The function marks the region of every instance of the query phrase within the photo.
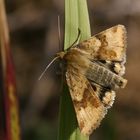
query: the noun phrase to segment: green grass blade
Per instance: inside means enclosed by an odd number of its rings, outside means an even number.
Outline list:
[[[89,38],[91,35],[90,27],[89,18],[87,5],[87,1],[85,0],[77,0],[78,2],[78,17],[79,27],[81,31],[82,35],[81,37],[81,41]]]
[[[65,36],[64,45],[64,49],[70,48],[68,47],[76,40],[78,33],[79,22],[77,21],[79,20],[78,15],[78,1],[76,0],[65,0]]]
[[[86,39],[90,37],[91,35],[90,31],[90,27],[88,13],[86,0],[65,0],[65,34],[64,47],[65,51],[76,39],[78,34],[78,28],[80,28],[81,32],[81,41]],[[69,92],[68,88],[65,84],[64,87],[64,88],[60,101],[59,123],[59,127],[58,140],[89,140],[89,138],[88,136],[84,136],[81,134],[79,129],[78,126],[74,109],[71,98]]]

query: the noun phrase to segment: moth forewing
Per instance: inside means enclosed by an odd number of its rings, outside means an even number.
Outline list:
[[[101,46],[98,53],[98,57],[99,59],[108,60],[119,61],[123,61],[124,57],[125,57],[126,49],[126,28],[122,25],[117,25],[104,31],[94,36],[97,37],[101,42]]]
[[[81,131],[84,135],[90,135],[94,129],[95,129],[99,126],[100,122],[103,118],[106,113],[106,109],[101,102],[99,98],[84,75],[82,75],[79,73],[75,72],[75,70],[71,67],[70,69],[70,66],[67,70],[66,76],[68,87],[69,85],[70,92],[74,106],[76,113],[77,120]]]
[[[90,38],[78,44],[77,47],[90,53],[90,54],[93,58],[94,59],[117,61],[123,61],[123,60],[125,56],[124,54],[126,53],[126,30],[124,26],[122,25],[117,25],[113,27],[101,32]]]

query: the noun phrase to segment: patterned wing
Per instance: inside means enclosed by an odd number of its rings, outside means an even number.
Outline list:
[[[126,30],[124,26],[122,25],[117,25],[102,32],[94,36],[89,39],[84,41],[77,45],[77,47],[86,51],[89,52],[93,59],[103,60],[120,61],[124,61],[126,52]]]
[[[122,25],[117,25],[102,32],[94,36],[99,39],[101,43],[101,45],[99,49],[97,54],[97,58],[100,60],[105,60],[104,63],[105,66],[109,66],[108,68],[117,74],[121,76],[124,75],[125,71],[125,67],[124,64],[126,60],[126,45],[127,47],[126,38],[126,30],[124,26]],[[110,61],[105,61],[108,60]]]
[[[77,119],[81,132],[86,135],[90,135],[94,129],[96,129],[99,125],[101,121],[106,113],[106,109],[103,104],[100,100],[97,93],[96,92],[86,78],[86,77],[78,72],[75,71],[74,68],[70,67],[67,69],[66,76],[67,84],[68,84],[71,96],[74,106],[76,113]]]

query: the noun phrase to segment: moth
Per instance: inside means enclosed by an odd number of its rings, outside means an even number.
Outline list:
[[[125,72],[125,67],[124,65],[126,61],[126,28],[122,25],[117,25],[104,31],[78,44],[73,45],[68,50],[57,53],[56,59],[59,58],[64,60],[66,64],[66,79],[67,83],[73,103],[79,127],[81,131],[84,135],[90,135],[100,124],[100,123],[106,114],[108,109],[112,106],[116,95],[115,91],[120,88],[124,88],[127,84],[127,80],[122,77]]]

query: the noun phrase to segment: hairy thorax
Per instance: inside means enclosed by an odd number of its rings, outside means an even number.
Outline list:
[[[90,59],[89,55],[86,51],[78,49],[79,48],[73,48],[71,49],[65,54],[63,59],[66,61],[67,67],[71,67],[83,74],[84,74],[88,67],[89,67],[90,63]]]

